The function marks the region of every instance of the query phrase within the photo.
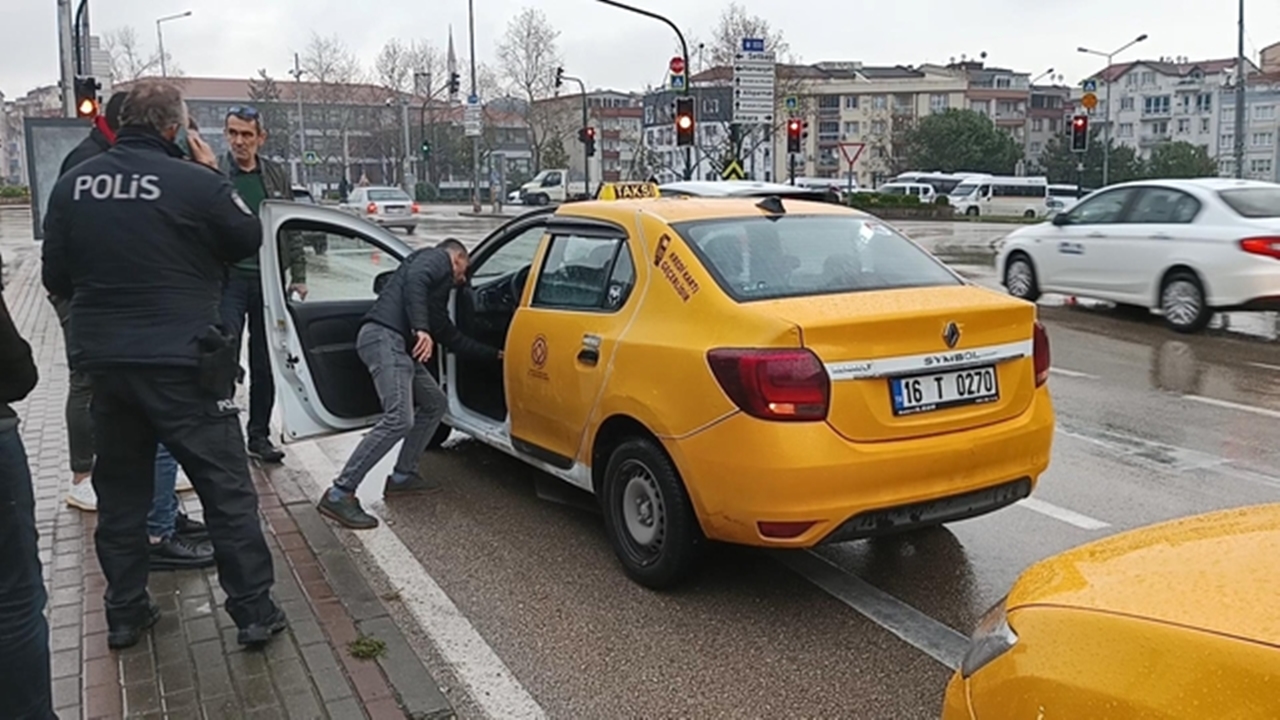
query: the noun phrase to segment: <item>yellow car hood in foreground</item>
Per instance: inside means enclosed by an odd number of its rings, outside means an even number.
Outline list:
[[[1011,590],[1006,606],[1010,610],[1027,605],[1050,605],[1128,615],[1213,632],[1280,647],[1280,609],[1277,605],[1280,580],[1280,503],[1229,510],[1185,518],[1123,533],[1053,556],[1029,568]]]

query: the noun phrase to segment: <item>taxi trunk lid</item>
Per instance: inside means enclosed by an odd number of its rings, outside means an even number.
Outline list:
[[[804,345],[819,357],[831,378],[828,423],[848,440],[868,442],[897,440],[960,431],[1011,419],[1028,410],[1036,389],[1034,360],[1035,306],[976,286],[891,290],[774,301],[776,314],[799,326]]]

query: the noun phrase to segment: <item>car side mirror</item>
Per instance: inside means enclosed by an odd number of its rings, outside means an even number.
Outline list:
[[[1059,212],[1052,217],[1052,224],[1056,226],[1065,226],[1070,224],[1069,217],[1066,213]]]
[[[395,271],[385,271],[376,276],[373,283],[373,290],[376,294],[380,294],[387,283],[391,278]]]

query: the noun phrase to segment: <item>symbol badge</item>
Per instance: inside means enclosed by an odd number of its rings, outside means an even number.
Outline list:
[[[961,332],[955,322],[949,322],[945,327],[942,336],[948,348],[955,348],[961,337]]]
[[[548,354],[548,348],[546,338],[541,335],[537,335],[534,340],[531,351],[531,358],[534,368],[541,369],[545,366]]]

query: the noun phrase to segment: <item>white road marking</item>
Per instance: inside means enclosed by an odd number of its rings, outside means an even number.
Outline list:
[[[1050,373],[1067,377],[1098,380],[1099,376],[1087,373],[1065,369],[1066,368],[1050,367]]]
[[[1184,399],[1208,405],[1251,413],[1262,416],[1276,419],[1280,419],[1280,411],[1239,403],[1196,395],[1182,395]]]
[[[779,562],[896,636],[949,668],[957,668],[968,648],[969,642],[967,637],[893,596],[849,573],[812,551],[783,551],[772,551],[773,557]]]
[[[1257,368],[1276,371],[1280,371],[1280,366],[1263,363],[1253,362],[1247,362],[1246,364]]]
[[[1110,527],[1109,523],[1104,522],[1036,498],[1030,497],[1015,504],[1018,506],[1085,530],[1098,530]]]
[[[401,599],[477,705],[489,718],[546,718],[546,713],[514,676],[499,657],[391,529],[382,523],[378,528],[354,533],[397,591]],[[318,494],[329,486],[328,479],[337,476],[341,463],[329,455],[329,448],[312,441],[292,444],[288,447],[289,454],[308,471],[298,475],[309,477]],[[381,484],[374,480],[386,475],[398,452],[398,445],[369,475],[362,487]],[[354,437],[342,445],[358,442],[359,432]],[[366,509],[376,514],[376,508],[366,504]],[[346,456],[337,446],[331,449]]]

